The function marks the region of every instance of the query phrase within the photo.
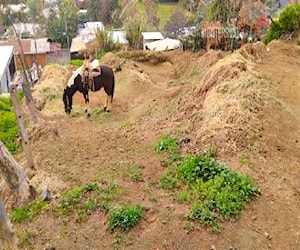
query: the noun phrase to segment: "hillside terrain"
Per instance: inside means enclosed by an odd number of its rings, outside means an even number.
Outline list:
[[[72,114],[68,116],[63,112],[62,91],[72,72],[68,67],[50,65],[45,68],[42,78],[36,86],[33,93],[41,112],[43,126],[32,126],[31,133],[32,147],[38,172],[30,179],[39,191],[47,186],[52,195],[51,203],[55,203],[64,190],[101,180],[102,185],[114,183],[120,187],[121,193],[113,200],[113,204],[140,204],[146,208],[142,220],[127,233],[111,233],[107,231],[107,221],[103,210],[98,209],[79,222],[72,217],[57,217],[48,209],[33,219],[20,223],[14,222],[22,249],[45,249],[49,244],[58,249],[211,249],[212,245],[219,249],[300,249],[300,48],[273,40],[267,47],[261,43],[255,43],[233,53],[216,51],[194,53],[179,51],[148,53],[144,52],[134,52],[119,54],[107,54],[101,62],[121,71],[115,72],[116,82],[114,101],[110,112],[105,114],[102,110],[105,100],[104,92],[90,93],[91,118],[87,119],[84,114],[85,105],[83,97],[78,92],[74,97]],[[217,234],[197,223],[185,223],[190,204],[177,202],[173,192],[160,188],[158,182],[165,168],[162,163],[165,155],[156,153],[154,146],[164,133],[179,139],[188,138],[181,146],[181,153],[198,153],[213,147],[217,149],[217,158],[234,170],[249,175],[260,190],[261,194],[248,203],[238,219],[221,222],[222,230]],[[140,165],[140,181],[132,181],[129,175],[134,164]],[[24,157],[21,152],[16,158],[24,165]]]

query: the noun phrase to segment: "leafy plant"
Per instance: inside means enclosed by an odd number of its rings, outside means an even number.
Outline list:
[[[75,213],[75,220],[78,222],[85,218],[94,211],[101,205],[104,211],[108,211],[111,207],[109,203],[112,200],[116,198],[120,195],[120,190],[115,181],[101,186],[97,183],[89,183],[84,185],[80,187],[75,187],[72,189],[63,193],[61,197],[58,205],[55,210],[57,215],[69,215],[73,210]]]
[[[166,151],[170,153],[171,157],[175,160],[178,158],[179,154],[179,142],[175,139],[168,135],[163,135],[156,144],[155,146],[155,150],[159,152],[162,151]]]
[[[108,228],[110,231],[114,231],[116,229],[120,229],[124,231],[128,231],[130,229],[135,226],[142,217],[143,208],[139,205],[124,205],[113,209],[109,212],[108,219]]]
[[[206,153],[200,154],[190,154],[183,157],[178,157],[178,160],[172,162],[175,164],[169,164],[167,170],[161,175],[160,179],[159,186],[165,189],[173,189],[180,186],[185,188],[175,194],[175,199],[179,202],[187,202],[192,201],[193,205],[190,213],[188,219],[197,221],[206,226],[210,226],[214,232],[220,232],[220,228],[218,224],[219,220],[234,218],[238,216],[242,210],[245,202],[249,202],[253,196],[259,194],[259,191],[250,178],[242,174],[230,170],[225,164],[218,161],[215,158],[217,152],[215,148],[210,148]],[[169,139],[159,141],[164,143],[160,143],[156,148],[168,149],[170,145],[174,146]]]
[[[175,194],[175,198],[178,202],[182,203],[190,201],[191,197],[191,196],[187,190],[183,190],[181,191],[180,191],[176,193]]]

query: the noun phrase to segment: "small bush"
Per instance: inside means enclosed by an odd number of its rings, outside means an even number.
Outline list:
[[[179,153],[179,144],[178,140],[175,139],[168,135],[163,135],[156,144],[155,146],[155,150],[159,152],[161,151],[165,151],[169,152],[171,156],[174,160],[178,159]]]
[[[120,229],[124,231],[127,231],[136,225],[142,217],[143,208],[139,205],[135,205],[131,206],[129,205],[125,205],[113,209],[109,212],[108,219],[108,228],[110,231],[114,231],[116,229]]]
[[[274,22],[272,22],[269,30],[264,39],[264,43],[267,44],[273,40],[280,38],[280,37],[282,34],[282,29],[278,20],[274,20]]]
[[[296,3],[294,4],[288,4],[286,8],[281,12],[279,18],[279,22],[281,26],[284,31],[291,32],[296,29],[299,28],[300,24],[300,3]]]

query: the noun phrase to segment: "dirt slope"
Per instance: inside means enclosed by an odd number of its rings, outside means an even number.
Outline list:
[[[111,55],[103,61],[114,68],[120,66],[122,70],[116,73],[116,92],[111,114],[101,112],[104,101],[104,94],[94,93],[90,96],[92,117],[89,121],[83,116],[84,105],[82,96],[75,94],[73,116],[64,115],[60,93],[69,73],[62,69],[54,69],[48,73],[44,73],[43,80],[36,91],[46,103],[41,112],[46,125],[32,132],[33,150],[38,169],[45,175],[38,174],[32,179],[41,186],[47,184],[54,194],[59,193],[62,189],[101,178],[108,181],[115,180],[126,192],[115,203],[139,203],[147,208],[143,221],[126,235],[114,235],[106,232],[106,218],[99,210],[82,222],[58,219],[46,213],[32,222],[16,225],[19,237],[22,242],[29,232],[32,237],[21,246],[25,249],[43,249],[48,242],[58,249],[208,249],[214,244],[218,249],[290,249],[300,249],[300,137],[300,59],[299,48],[273,41],[269,46],[269,53],[264,45],[258,44],[246,47],[244,51],[237,51],[232,54],[213,51],[196,54],[176,51],[165,53],[134,56],[135,60],[118,58]],[[215,144],[219,150],[218,159],[225,161],[234,169],[250,175],[262,191],[262,195],[248,206],[238,221],[224,223],[222,231],[218,236],[195,224],[193,230],[186,230],[184,217],[190,208],[174,201],[173,194],[158,188],[157,183],[164,168],[160,165],[161,156],[154,153],[153,146],[162,133],[169,133],[180,138],[187,135],[192,141],[182,150],[194,153]],[[125,177],[131,163],[139,163],[144,167],[142,171],[143,182],[136,183]],[[51,77],[46,75],[66,77],[51,81],[53,94],[49,101],[49,89],[43,89]],[[23,154],[17,157],[23,162]]]

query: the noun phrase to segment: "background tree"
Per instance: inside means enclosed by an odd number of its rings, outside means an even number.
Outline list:
[[[143,29],[144,25],[144,20],[145,20],[144,16],[137,11],[135,1],[131,1],[133,2],[129,2],[126,6],[126,11],[123,11],[122,16],[126,33],[126,37],[129,43],[130,47],[131,47],[135,49],[140,49],[142,46],[142,40],[141,33]]]
[[[158,29],[160,20],[158,16],[158,5],[157,0],[144,0],[145,7],[146,11],[146,23],[149,25],[156,27],[157,31]]]
[[[180,27],[181,28],[186,27],[189,23],[189,21],[187,17],[182,13],[181,9],[177,8],[175,8],[170,18],[166,24],[164,28],[165,31],[168,36],[175,37],[178,35]]]
[[[86,8],[88,12],[89,21],[100,21],[104,23],[104,25],[109,25],[113,24],[113,18],[115,10],[118,9],[119,5],[118,4],[118,0],[87,0],[85,4]]]
[[[228,24],[231,18],[237,17],[240,10],[242,2],[241,0],[212,0],[207,6],[207,15],[208,19],[215,21],[220,21],[224,24]]]
[[[46,25],[47,36],[53,40],[62,44],[63,47],[69,48],[71,40],[76,36],[77,32],[78,23],[78,19],[77,8],[72,0],[62,0],[58,2],[58,13],[53,6],[50,10],[50,15],[48,19],[48,23]]]

